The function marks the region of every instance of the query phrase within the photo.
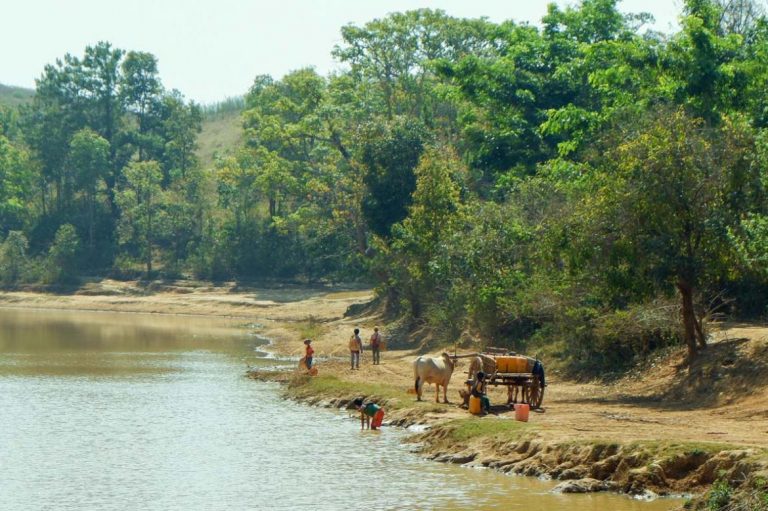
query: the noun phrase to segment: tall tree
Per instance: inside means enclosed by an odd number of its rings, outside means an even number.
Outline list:
[[[372,231],[385,238],[389,238],[391,226],[404,219],[407,215],[416,183],[415,169],[418,163],[427,139],[427,134],[422,125],[409,119],[397,118],[393,122],[383,125],[369,126],[367,136],[361,151],[361,160],[366,170],[364,181],[366,188],[366,194],[363,200],[363,212]]]
[[[77,132],[72,138],[68,160],[68,164],[74,174],[76,187],[84,192],[87,215],[87,245],[92,258],[95,245],[95,232],[97,193],[109,171],[109,151],[110,147],[108,141],[91,130],[87,128]]]
[[[683,334],[691,359],[705,345],[706,340],[694,307],[695,296],[698,289],[717,274],[730,249],[728,228],[737,226],[742,215],[754,207],[759,168],[752,164],[754,157],[754,137],[744,122],[728,120],[720,129],[708,128],[703,120],[688,115],[682,110],[663,110],[648,115],[633,133],[610,152],[612,174],[599,194],[597,203],[614,204],[616,209],[607,211],[617,228],[613,235],[627,240],[623,247],[634,247],[632,263],[645,269],[647,278],[672,283],[679,293],[681,303]]]
[[[82,62],[82,71],[84,75],[84,90],[90,97],[90,127],[110,143],[110,170],[105,177],[107,187],[109,202],[113,212],[113,217],[117,217],[113,196],[119,173],[127,159],[125,154],[120,151],[117,135],[121,125],[124,108],[120,98],[119,89],[120,79],[120,63],[125,53],[124,50],[113,48],[109,42],[100,42],[93,46],[87,46]]]
[[[153,160],[144,162],[132,162],[124,171],[124,184],[121,184],[116,195],[116,200],[122,213],[118,227],[119,239],[122,244],[130,244],[136,247],[139,255],[145,265],[147,275],[152,274],[155,247],[165,233],[167,216],[164,210],[166,198],[161,186],[162,180],[162,172],[159,164]]]
[[[396,280],[409,302],[411,315],[415,318],[421,317],[423,303],[427,298],[438,299],[441,283],[436,279],[438,272],[434,271],[434,265],[440,244],[451,230],[452,225],[459,221],[461,216],[460,187],[455,180],[464,176],[466,171],[455,153],[448,148],[429,148],[424,151],[414,172],[416,179],[412,202],[408,209],[408,216],[399,224],[395,224],[392,229],[392,251],[399,256],[392,261],[392,270],[400,272],[400,277]],[[399,261],[403,268],[396,268]]]
[[[150,131],[153,127],[152,118],[153,113],[159,109],[163,88],[158,73],[156,57],[150,53],[130,51],[126,55],[121,65],[122,74],[119,85],[120,98],[127,110],[135,116],[136,122],[135,144],[138,148],[138,159],[142,161],[155,154],[152,150],[157,145],[156,138],[151,136]]]
[[[38,182],[42,209],[44,214],[50,210],[61,211],[66,201],[64,194],[65,162],[71,136],[78,130],[87,125],[86,105],[88,100],[83,92],[83,76],[81,60],[67,53],[63,59],[57,60],[55,64],[46,65],[41,77],[36,80],[37,90],[32,104],[22,110],[22,122],[25,134],[25,138],[41,165],[41,175]],[[53,187],[53,199],[49,187]]]
[[[497,27],[484,20],[464,20],[450,17],[440,10],[421,9],[400,13],[394,13],[382,19],[373,20],[360,27],[351,24],[343,27],[341,33],[344,43],[333,50],[335,58],[350,65],[352,74],[358,82],[371,82],[380,90],[378,97],[387,119],[391,120],[398,115],[408,115],[420,118],[422,122],[431,125],[435,114],[438,97],[432,93],[434,75],[429,62],[439,59],[453,60],[465,54],[471,53],[482,56],[496,56],[505,43]]]
[[[174,90],[164,96],[159,106],[159,125],[157,129],[160,135],[162,143],[162,158],[164,177],[164,181],[166,185],[173,179],[178,178],[185,179],[190,171],[198,165],[197,150],[197,138],[202,128],[202,117],[200,107],[193,102],[187,103],[178,91]]]
[[[33,167],[27,152],[11,143],[5,136],[0,135],[0,234],[5,234],[10,230],[18,230],[24,227],[30,216],[27,205],[30,198],[33,184]]]
[[[10,231],[2,244],[0,244],[0,280],[5,283],[16,284],[21,278],[27,264],[27,252],[29,245],[27,238],[21,231]]]

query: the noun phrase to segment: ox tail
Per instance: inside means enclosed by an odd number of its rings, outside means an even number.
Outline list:
[[[420,377],[418,376],[416,376],[415,383],[414,387],[416,392],[418,393]]]

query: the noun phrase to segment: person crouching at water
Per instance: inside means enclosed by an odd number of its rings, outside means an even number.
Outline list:
[[[361,429],[365,429],[367,425],[372,430],[376,430],[381,427],[384,416],[384,410],[378,405],[372,402],[366,402],[361,398],[356,398],[353,402],[356,408],[361,413]]]
[[[311,369],[313,361],[314,350],[311,345],[311,340],[307,338],[304,342],[306,347],[305,354],[305,362],[307,370]]]
[[[481,403],[481,411],[484,413],[488,413],[490,410],[490,401],[485,392],[485,372],[479,371],[476,376],[476,379],[471,388],[470,392],[471,396],[479,398]]]
[[[349,347],[351,359],[351,369],[359,369],[360,361],[360,356],[362,349],[362,341],[359,335],[359,329],[355,328],[353,336],[350,337],[349,343]]]

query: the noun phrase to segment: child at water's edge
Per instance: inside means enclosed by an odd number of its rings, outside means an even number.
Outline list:
[[[384,415],[384,411],[378,404],[371,402],[364,402],[363,398],[356,398],[353,402],[356,408],[361,413],[361,429],[365,429],[366,426],[369,426],[371,430],[376,430],[381,427]]]
[[[306,347],[305,354],[305,362],[307,370],[311,369],[312,367],[313,358],[314,350],[311,345],[311,340],[307,338],[304,342]]]

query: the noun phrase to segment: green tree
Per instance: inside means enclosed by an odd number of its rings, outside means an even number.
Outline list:
[[[215,195],[210,192],[213,183],[209,172],[196,167],[186,172],[183,177],[176,179],[164,193],[165,197],[165,205],[164,209],[167,215],[167,239],[166,262],[169,269],[180,268],[183,263],[200,249],[203,238],[205,227],[213,221],[211,217],[216,213],[213,209],[213,204],[216,199]]]
[[[245,140],[254,165],[259,169],[258,186],[268,201],[268,216],[278,222],[291,217],[283,226],[292,226],[297,236],[306,242],[314,260],[346,259],[344,255],[356,249],[358,254],[364,254],[368,248],[367,227],[361,211],[363,188],[362,180],[363,166],[356,160],[354,136],[359,125],[371,119],[364,113],[368,107],[357,85],[344,77],[334,77],[328,82],[311,69],[300,69],[287,75],[278,83],[267,77],[258,77],[248,97],[249,108],[244,114]],[[346,243],[350,239],[355,241],[351,248]]]
[[[240,236],[253,218],[255,206],[259,204],[259,188],[257,187],[258,171],[247,150],[240,150],[237,155],[219,159],[216,163],[215,178],[217,183],[221,206],[226,211],[231,212],[234,218],[236,235]]]
[[[608,154],[615,164],[611,166],[614,176],[610,177],[600,193],[613,208],[606,209],[616,225],[614,236],[627,240],[624,246],[633,247],[631,263],[645,268],[647,277],[662,283],[672,283],[679,293],[681,303],[683,335],[690,357],[694,357],[706,341],[694,304],[696,290],[716,278],[730,251],[728,229],[738,225],[740,216],[752,208],[759,191],[753,187],[759,182],[758,169],[754,164],[754,136],[742,121],[727,121],[721,129],[708,128],[702,120],[689,116],[682,110],[660,110],[646,117],[637,130]]]
[[[121,65],[122,72],[119,83],[119,90],[120,100],[135,117],[136,121],[136,132],[134,136],[134,142],[138,149],[138,159],[144,161],[148,156],[156,154],[157,137],[150,133],[156,122],[153,118],[160,105],[163,88],[158,73],[156,57],[150,53],[130,51],[125,56]]]
[[[152,161],[145,162],[133,162],[125,169],[124,174],[125,183],[121,185],[116,195],[116,199],[122,213],[118,227],[119,240],[121,244],[129,244],[136,247],[140,258],[144,261],[147,275],[152,273],[155,247],[165,233],[166,226],[166,197],[161,187],[162,179],[162,173],[159,163]]]
[[[12,284],[16,284],[21,279],[27,264],[27,251],[29,247],[28,240],[21,231],[10,231],[4,242],[0,246],[0,280],[5,283]]]
[[[371,83],[378,89],[377,102],[389,122],[399,115],[405,115],[417,118],[429,126],[438,113],[439,97],[433,93],[434,75],[430,65],[431,61],[442,59],[453,60],[465,54],[474,54],[485,57],[497,55],[504,44],[497,27],[484,20],[469,20],[452,18],[439,10],[422,9],[399,13],[394,13],[382,19],[376,19],[360,27],[349,25],[342,28],[341,35],[344,43],[333,50],[334,57],[350,65],[352,75],[358,83]]]
[[[743,66],[738,64],[742,57],[742,37],[735,34],[722,35],[719,24],[721,11],[715,2],[708,0],[689,0],[685,6],[685,15],[682,19],[683,29],[673,38],[662,56],[662,62],[667,80],[662,84],[662,90],[677,103],[685,105],[709,122],[717,122],[722,114],[737,108],[743,108],[746,97],[737,92],[745,86],[748,81]]]
[[[372,231],[382,237],[389,238],[391,226],[405,218],[411,203],[411,195],[415,189],[416,179],[414,171],[419,161],[428,135],[421,124],[412,120],[399,118],[388,124],[369,126],[361,151],[360,160],[364,166],[366,172],[363,179],[366,187],[362,210]]]
[[[20,229],[25,226],[26,220],[31,216],[26,205],[30,197],[33,184],[33,167],[27,152],[11,143],[6,137],[0,135],[0,227],[0,232],[16,229]]]
[[[768,216],[758,213],[753,213],[745,216],[740,223],[740,225],[732,227],[729,234],[743,266],[759,274],[764,278],[768,277]]]
[[[460,189],[455,179],[464,177],[466,172],[457,155],[448,148],[431,148],[424,151],[414,172],[416,179],[413,201],[408,210],[408,216],[399,224],[395,224],[392,230],[392,251],[401,265],[401,276],[395,279],[398,286],[402,288],[410,307],[410,312],[413,318],[421,317],[423,303],[439,296],[436,291],[443,284],[436,279],[435,257],[440,243],[460,217]]]
[[[199,106],[193,102],[187,103],[179,92],[175,90],[163,97],[160,106],[160,117],[158,130],[162,141],[162,159],[165,184],[176,178],[186,179],[188,173],[199,164],[196,153],[197,147],[197,138],[202,128],[202,114]]]
[[[56,232],[55,239],[48,252],[48,261],[50,277],[52,282],[61,283],[71,282],[75,280],[78,263],[78,253],[80,241],[75,228],[70,224],[63,224]]]
[[[87,244],[91,257],[95,246],[95,231],[97,194],[100,187],[109,171],[109,142],[90,129],[86,128],[75,133],[70,143],[70,151],[68,157],[68,164],[74,174],[76,187],[84,193],[87,213]]]
[[[34,156],[40,161],[41,175],[38,183],[43,214],[61,212],[69,201],[64,184],[66,167],[65,163],[72,135],[87,124],[86,113],[87,96],[83,91],[83,81],[82,64],[77,57],[66,54],[63,59],[45,66],[42,76],[36,80],[36,93],[32,104],[22,110],[22,123],[25,136]]]

